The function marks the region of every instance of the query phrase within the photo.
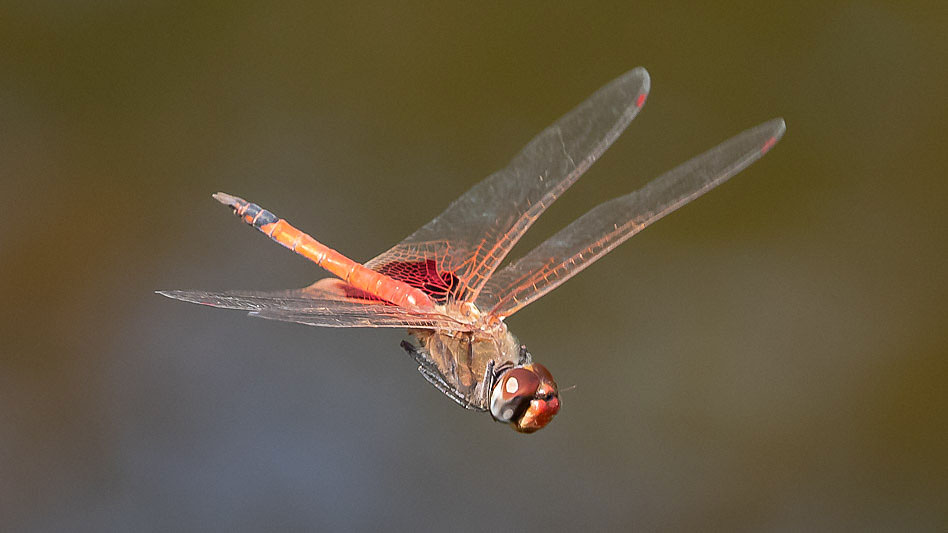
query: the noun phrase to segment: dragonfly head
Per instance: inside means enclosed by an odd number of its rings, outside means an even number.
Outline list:
[[[515,430],[525,433],[532,433],[546,426],[558,411],[560,406],[557,387],[552,375],[544,366],[537,363],[532,363],[514,367],[501,373],[492,390],[490,405],[491,413],[494,419],[503,423],[509,423]]]

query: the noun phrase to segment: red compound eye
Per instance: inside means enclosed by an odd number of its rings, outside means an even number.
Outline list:
[[[504,399],[512,399],[516,397],[521,397],[532,398],[540,384],[540,379],[535,373],[523,368],[515,368],[506,373],[502,382],[502,395]]]
[[[547,368],[541,364],[537,363],[532,363],[530,366],[537,375],[541,381],[551,384],[555,385],[555,382],[551,374]]]
[[[491,395],[491,412],[494,418],[500,422],[511,423],[516,422],[526,412],[535,396],[541,383],[540,379],[535,372],[527,368],[519,367],[506,371],[495,385]]]

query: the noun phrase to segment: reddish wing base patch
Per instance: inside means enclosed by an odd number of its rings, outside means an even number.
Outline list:
[[[457,276],[449,272],[439,272],[435,260],[428,259],[423,261],[411,262],[391,262],[378,267],[376,271],[407,284],[424,292],[435,301],[440,304],[446,304],[449,299],[458,300],[462,295],[458,294],[460,282]]]
[[[390,305],[394,305],[367,292],[352,286],[340,279],[336,278],[324,278],[319,280],[310,286],[301,290],[302,293],[307,294],[312,293],[314,298],[326,298],[327,293],[332,297],[355,302],[362,300],[366,303],[378,303]]]
[[[342,292],[347,298],[360,299],[368,301],[384,303],[389,303],[367,292],[351,286],[351,285],[346,284],[341,289]]]

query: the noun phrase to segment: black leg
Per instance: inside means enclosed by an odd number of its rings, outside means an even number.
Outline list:
[[[441,392],[466,409],[480,411],[486,410],[473,404],[461,395],[444,380],[437,368],[420,353],[414,345],[407,341],[401,341],[401,347],[407,351],[418,364],[418,370],[426,380]]]
[[[431,363],[424,358],[414,345],[409,342],[410,341],[403,340],[400,345],[419,365],[426,366],[430,366]]]
[[[482,392],[482,404],[489,409],[490,401],[490,397],[495,383],[496,377],[494,373],[495,361],[491,359],[487,364],[482,382],[483,391]]]

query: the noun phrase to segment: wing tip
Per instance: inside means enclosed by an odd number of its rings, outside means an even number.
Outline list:
[[[638,79],[639,87],[636,96],[635,104],[637,108],[641,108],[644,104],[650,89],[650,75],[646,68],[641,66],[638,66],[627,72],[622,78],[631,79]]]
[[[786,131],[786,123],[782,117],[778,117],[762,124],[760,129],[766,132],[769,136],[761,147],[760,152],[761,155],[766,154],[783,136]]]
[[[627,75],[640,77],[646,91],[648,90],[650,83],[650,75],[647,69],[643,66],[638,66],[628,71]]]
[[[194,302],[193,299],[188,298],[189,291],[177,290],[155,290],[154,293],[165,297],[170,299],[188,302]]]

